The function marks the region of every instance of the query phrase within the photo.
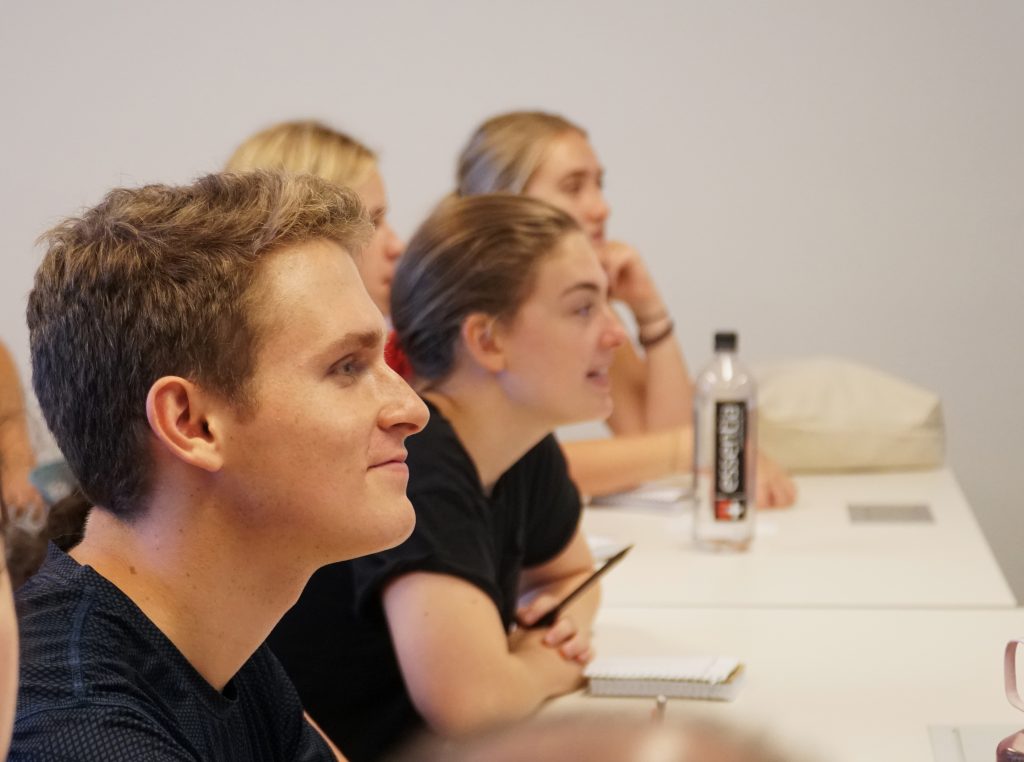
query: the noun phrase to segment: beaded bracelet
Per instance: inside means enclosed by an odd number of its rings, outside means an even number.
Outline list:
[[[642,348],[648,349],[662,342],[670,336],[674,330],[674,323],[670,318],[665,328],[653,336],[645,337],[641,331],[638,337],[638,342]]]

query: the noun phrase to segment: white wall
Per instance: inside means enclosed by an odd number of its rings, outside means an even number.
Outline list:
[[[692,366],[703,363],[713,328],[736,326],[750,360],[831,352],[870,362],[940,391],[946,401],[951,461],[1020,595],[1024,594],[1024,528],[1017,499],[1024,484],[1019,433],[1024,427],[1020,398],[1024,205],[1024,6],[1019,0],[706,2],[428,2],[379,0],[356,9],[335,0],[282,4],[183,2],[151,4],[94,0],[88,3],[6,2],[0,10],[0,252],[0,335],[27,368],[24,302],[39,255],[32,240],[58,218],[96,200],[112,185],[185,180],[219,166],[238,142],[254,129],[280,119],[315,116],[345,128],[381,150],[397,225],[405,234],[451,183],[454,156],[474,125],[496,111],[522,107],[552,108],[587,126],[607,169],[614,233],[639,246],[668,292]]]

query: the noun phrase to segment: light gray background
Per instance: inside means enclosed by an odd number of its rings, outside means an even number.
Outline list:
[[[1022,429],[1020,342],[1024,235],[1024,3],[1018,0],[912,2],[907,0],[634,2],[583,0],[503,3],[452,1],[250,3],[32,2],[0,2],[0,257],[0,333],[28,377],[24,302],[39,255],[33,239],[61,216],[96,202],[111,185],[184,180],[220,166],[237,143],[255,129],[284,118],[318,116],[379,148],[397,227],[405,236],[450,185],[455,155],[475,124],[497,111],[531,106],[559,111],[587,127],[607,171],[612,234],[638,246],[668,294],[692,368],[704,364],[715,327],[738,327],[745,357],[754,361],[832,352],[867,362],[937,390],[946,401],[950,459],[1019,597],[1024,594]]]

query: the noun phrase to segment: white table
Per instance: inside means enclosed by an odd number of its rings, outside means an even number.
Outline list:
[[[1015,600],[953,475],[946,469],[905,473],[798,477],[799,500],[793,508],[758,511],[758,534],[749,552],[740,554],[712,554],[693,548],[690,531],[692,519],[690,503],[670,507],[587,507],[583,527],[588,534],[637,544],[633,551],[603,582],[603,600],[607,606],[828,606],[983,608],[1016,606]],[[928,504],[935,520],[930,523],[852,523],[848,509],[849,503]]]
[[[686,712],[708,714],[737,724],[765,728],[788,749],[813,753],[816,759],[832,762],[925,762],[933,759],[928,726],[1002,725],[1006,728],[1024,728],[1024,716],[1005,701],[1002,682],[1002,655],[1006,640],[1024,635],[1024,610],[993,610],[721,609],[690,608],[678,609],[605,608],[596,622],[596,647],[602,655],[722,654],[738,656],[746,666],[746,681],[734,703],[670,700],[667,718]],[[544,713],[580,710],[649,713],[654,703],[649,699],[610,699],[576,693],[549,703]]]

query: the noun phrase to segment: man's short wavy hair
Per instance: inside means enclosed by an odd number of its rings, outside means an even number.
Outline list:
[[[312,240],[331,239],[352,253],[361,248],[373,229],[356,194],[312,176],[264,172],[210,174],[187,186],[156,185],[111,191],[99,205],[62,222],[39,238],[48,248],[36,275],[27,310],[35,391],[49,427],[87,497],[124,520],[137,515],[146,499],[151,461],[145,403],[151,384],[164,375],[184,377],[236,405],[242,416],[253,412],[249,386],[261,340],[261,267],[274,252]]]

